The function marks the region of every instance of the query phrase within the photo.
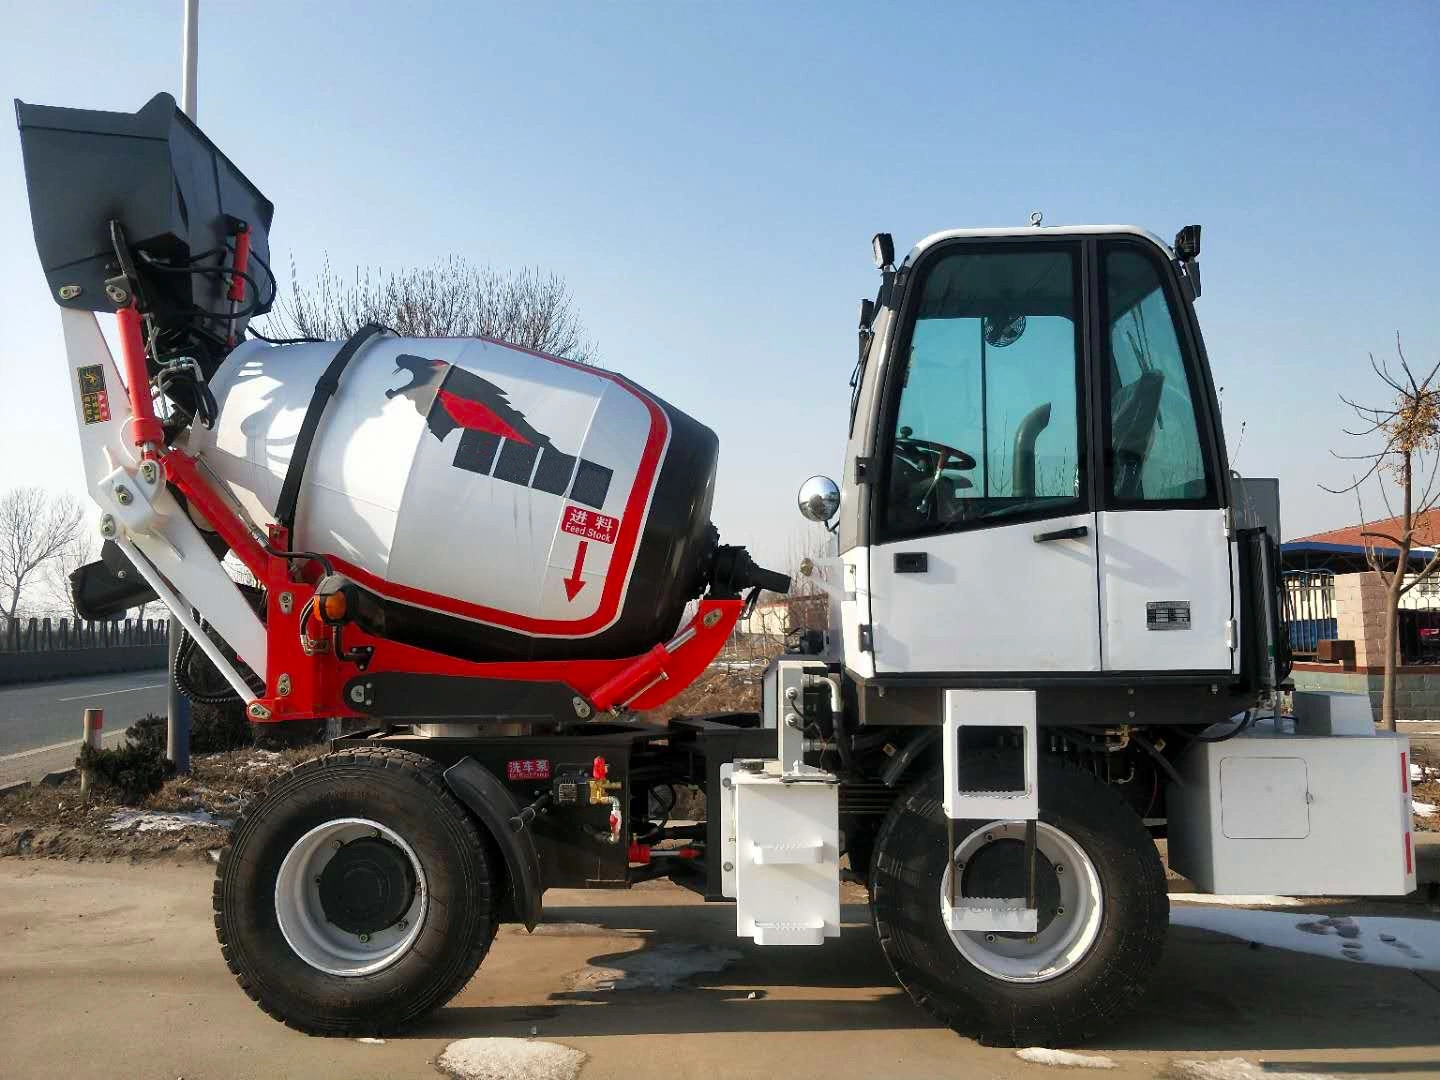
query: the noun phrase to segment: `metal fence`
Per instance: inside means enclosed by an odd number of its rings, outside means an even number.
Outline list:
[[[1334,574],[1327,571],[1289,571],[1282,575],[1284,590],[1284,613],[1292,654],[1301,660],[1314,657],[1319,641],[1338,637],[1338,628],[1334,605]],[[1403,596],[1398,614],[1399,649],[1401,665],[1440,665],[1440,578],[1421,582]]]
[[[167,620],[162,619],[97,621],[63,618],[56,620],[31,618],[27,620],[13,619],[0,635],[0,653],[28,653],[130,646],[163,645],[166,641]]]
[[[1286,571],[1282,576],[1284,591],[1284,618],[1287,624],[1291,653],[1298,658],[1315,656],[1318,641],[1336,638],[1338,630],[1334,607],[1334,575],[1331,571]]]

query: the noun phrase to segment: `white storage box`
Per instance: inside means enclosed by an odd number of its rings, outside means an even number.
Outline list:
[[[1311,736],[1373,736],[1376,731],[1369,695],[1337,692],[1296,690],[1293,695],[1293,709],[1296,734]]]
[[[1266,721],[1227,742],[1195,743],[1177,763],[1185,784],[1167,786],[1169,856],[1171,867],[1208,892],[1227,894],[1354,895],[1403,895],[1415,889],[1408,768],[1408,738],[1387,734],[1352,737],[1296,735],[1287,722]]]
[[[722,886],[726,894],[736,899],[737,936],[752,938],[758,945],[816,945],[840,933],[838,791],[834,777],[817,772],[813,778],[782,777],[773,772],[750,772],[728,764],[721,767],[722,782],[729,782],[721,800],[725,847]]]

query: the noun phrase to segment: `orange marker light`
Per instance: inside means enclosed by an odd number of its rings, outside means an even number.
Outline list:
[[[320,612],[323,618],[328,622],[336,623],[344,620],[348,610],[348,600],[344,591],[336,591],[325,595],[319,599]]]

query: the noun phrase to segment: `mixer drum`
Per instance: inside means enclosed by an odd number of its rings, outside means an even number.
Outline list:
[[[471,660],[600,659],[639,654],[674,634],[688,600],[699,594],[715,540],[709,521],[719,441],[709,429],[618,374],[487,340],[385,338],[374,338],[352,359],[324,415],[303,472],[292,547],[331,555],[335,568],[384,599],[386,636]],[[193,430],[190,444],[260,526],[272,521],[294,445],[317,381],[340,346],[336,342],[277,346],[249,341],[231,352],[210,382],[220,408],[213,431]]]

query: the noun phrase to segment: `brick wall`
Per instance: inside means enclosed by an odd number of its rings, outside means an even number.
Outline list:
[[[1355,574],[1337,574],[1334,579],[1334,607],[1337,624],[1337,638],[1353,640],[1356,650],[1356,667],[1384,667],[1385,609],[1385,590],[1381,578],[1373,572]]]
[[[1334,579],[1334,605],[1338,638],[1354,641],[1356,653],[1354,669],[1346,670],[1334,664],[1295,663],[1292,678],[1297,689],[1358,693],[1369,695],[1374,716],[1379,720],[1383,687],[1385,619],[1385,590],[1381,578],[1373,572],[1337,574]],[[1440,666],[1410,665],[1396,669],[1396,719],[1401,722],[1431,722],[1440,724]]]
[[[1426,666],[1398,669],[1396,681],[1396,714],[1398,722],[1423,722],[1440,724],[1440,667]],[[1383,673],[1376,671],[1345,671],[1335,665],[1296,663],[1292,676],[1296,689],[1365,694],[1369,696],[1374,717],[1378,721],[1380,716],[1383,680]]]

